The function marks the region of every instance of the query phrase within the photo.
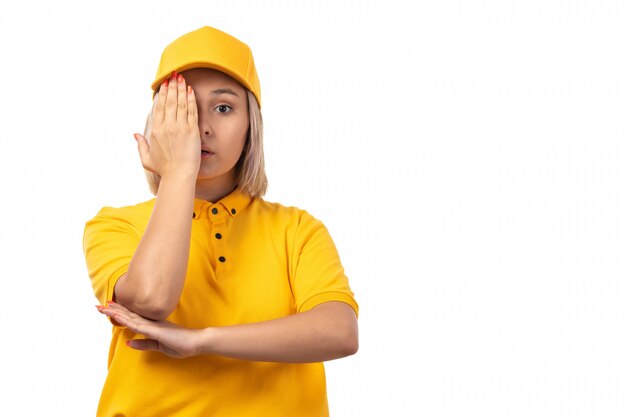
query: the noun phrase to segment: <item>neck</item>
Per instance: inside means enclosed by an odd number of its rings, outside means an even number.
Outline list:
[[[197,180],[196,183],[195,197],[213,203],[218,201],[233,191],[236,186],[235,178],[225,177],[227,178],[216,178],[204,180]]]

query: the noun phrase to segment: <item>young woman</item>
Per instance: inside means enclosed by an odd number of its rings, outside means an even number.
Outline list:
[[[206,26],[178,38],[165,48],[153,85],[154,101],[144,135],[136,134],[140,158],[155,198],[135,205],[117,208],[105,207],[86,224],[83,243],[88,270],[99,305],[98,310],[110,318],[113,325],[107,376],[98,408],[97,416],[329,416],[323,361],[345,357],[358,351],[358,306],[327,228],[305,210],[262,200],[268,183],[264,173],[260,86],[249,46],[224,32]]]

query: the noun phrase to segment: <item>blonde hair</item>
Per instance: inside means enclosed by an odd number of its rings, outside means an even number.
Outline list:
[[[236,174],[236,186],[239,190],[253,198],[258,198],[264,196],[267,190],[268,183],[265,171],[263,147],[263,124],[262,117],[258,103],[253,93],[246,89],[248,106],[249,123],[249,127],[245,143],[240,157],[235,166]],[[161,178],[159,174],[144,169],[151,193],[155,195],[157,194]],[[153,115],[158,95],[154,99],[152,108],[148,115],[143,136],[149,141],[153,122]]]

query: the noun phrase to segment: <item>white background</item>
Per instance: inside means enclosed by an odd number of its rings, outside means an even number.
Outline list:
[[[132,134],[142,131],[151,102],[150,88],[163,48],[176,37],[207,24],[244,40],[253,50],[262,87],[266,161],[270,186],[265,200],[302,207],[328,225],[360,306],[360,348],[357,355],[326,363],[331,416],[532,416],[626,416],[626,220],[626,119],[626,4],[616,0],[345,1],[221,1],[49,2],[5,1],[0,12],[0,222],[2,319],[0,416],[94,416],[106,372],[110,325],[97,311],[82,252],[82,227],[101,207],[133,204],[150,198]]]

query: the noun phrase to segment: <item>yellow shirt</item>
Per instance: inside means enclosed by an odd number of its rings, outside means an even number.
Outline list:
[[[358,317],[358,305],[351,290],[335,246],[325,226],[304,210],[251,198],[237,189],[216,203],[195,199],[188,268],[183,291],[178,306],[166,320],[191,328],[234,325],[270,320],[306,311],[326,301],[341,301],[351,305]],[[98,417],[207,416],[256,416],[314,417],[328,416],[324,363],[289,363],[245,361],[214,355],[205,355],[182,359],[170,358],[158,352],[133,350],[124,344],[128,339],[141,337],[123,327],[114,326],[108,361],[109,368],[97,412]],[[117,279],[126,272],[153,210],[155,198],[137,205],[118,208],[105,207],[85,225],[83,245],[88,271],[95,294],[101,304],[111,299]]]

